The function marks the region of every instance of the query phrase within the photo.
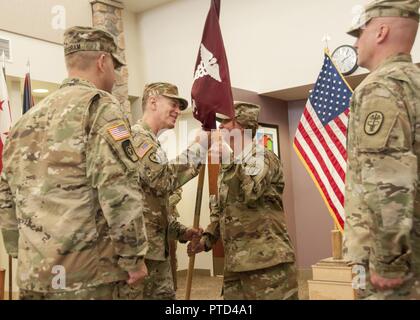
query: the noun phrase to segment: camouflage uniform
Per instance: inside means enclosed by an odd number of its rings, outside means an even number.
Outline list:
[[[367,279],[366,289],[358,292],[360,298],[377,299],[387,299],[408,298],[414,281],[420,274],[420,194],[419,190],[420,132],[420,69],[413,64],[410,55],[399,54],[390,57],[381,63],[359,86],[352,96],[350,118],[348,130],[348,165],[346,179],[346,200],[345,204],[346,220],[344,238],[344,256],[350,263],[364,266],[369,280],[369,269],[386,278],[407,277],[405,284],[393,290],[381,291],[375,290]],[[416,1],[375,1],[366,13],[369,18],[383,16],[386,6],[390,6],[384,16],[408,16],[418,9],[420,3]],[[409,12],[403,11],[404,5],[411,5],[413,10]],[[358,35],[358,29],[354,28],[349,32],[353,35]]]
[[[171,263],[171,268],[175,292],[177,289],[177,275],[178,263],[176,254],[177,248],[177,241],[172,239],[170,239],[170,249],[169,247]],[[182,188],[178,188],[170,195],[169,200],[169,213],[172,217],[173,219],[177,220],[180,216],[176,206],[181,200],[182,198]]]
[[[286,228],[285,217],[282,200],[284,185],[282,166],[280,159],[272,152],[266,149],[259,143],[254,143],[244,148],[242,155],[237,159],[242,159],[241,163],[221,164],[218,180],[218,199],[211,197],[211,223],[207,228],[203,237],[205,241],[205,250],[209,251],[221,236],[225,252],[224,289],[224,299],[230,300],[235,299],[297,299],[297,283],[294,250]],[[259,107],[251,104],[243,103],[235,103],[235,119],[245,128],[254,129],[258,127],[258,122]]]
[[[196,176],[199,172],[200,165],[205,159],[206,153],[198,143],[194,144],[173,161],[169,163],[157,137],[146,123],[141,120],[132,127],[134,144],[140,159],[138,166],[141,183],[145,198],[144,214],[149,244],[149,249],[146,255],[146,264],[149,270],[149,275],[144,282],[143,299],[175,299],[175,295],[169,257],[169,239],[181,239],[188,228],[175,220],[169,212],[169,197],[172,192]],[[176,86],[164,83],[155,83],[146,86],[144,93],[144,98],[153,95],[163,95],[175,99],[179,99]],[[184,103],[182,108],[187,107]]]
[[[137,270],[147,250],[147,244],[144,222],[140,209],[144,200],[139,190],[137,170],[138,157],[134,155],[129,125],[121,110],[120,105],[112,95],[98,89],[90,82],[74,78],[65,80],[59,89],[27,112],[11,130],[5,146],[3,157],[4,165],[0,183],[0,225],[8,253],[18,258],[17,282],[23,299],[93,299],[112,298],[114,283],[128,279],[127,272]],[[80,50],[96,42],[98,48],[113,48],[113,38],[103,31],[90,28],[72,28],[65,33],[66,42],[79,43]],[[57,267],[66,275],[61,283],[56,283],[55,273]]]

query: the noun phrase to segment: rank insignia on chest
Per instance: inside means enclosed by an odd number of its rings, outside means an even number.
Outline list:
[[[128,138],[131,136],[130,133],[126,127],[125,124],[121,123],[121,124],[116,125],[108,129],[109,134],[110,134],[115,141],[120,141]]]
[[[145,142],[138,148],[137,153],[140,158],[143,158],[146,153],[153,147],[153,145],[147,142]]]
[[[122,142],[122,147],[125,153],[129,159],[133,162],[137,162],[139,159],[132,144],[130,140],[126,140]]]
[[[384,120],[384,116],[382,112],[374,111],[376,112],[371,112],[367,117],[365,123],[364,130],[366,134],[370,135],[374,135],[379,132],[382,126]]]

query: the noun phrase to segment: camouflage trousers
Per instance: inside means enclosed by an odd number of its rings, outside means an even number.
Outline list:
[[[223,291],[224,300],[298,300],[297,272],[294,263],[283,263],[281,264],[267,268],[253,271],[241,272],[225,272],[224,276]]]
[[[87,288],[79,290],[67,292],[58,292],[56,293],[52,292],[46,293],[42,292],[38,292],[20,289],[19,292],[19,299],[22,300],[113,300],[116,286],[116,283],[111,283],[109,284],[105,284],[95,287]]]
[[[400,286],[396,288],[389,290],[379,290],[373,287],[369,280],[369,272],[366,277],[366,284],[364,289],[356,289],[356,298],[359,300],[413,300],[420,300],[420,279],[416,278],[411,278],[407,280]]]
[[[162,261],[152,260],[146,259],[145,262],[148,270],[148,274],[143,283],[133,285],[129,285],[124,282],[119,283],[117,287],[117,291],[116,295],[117,299],[126,300],[175,300],[176,297],[174,287],[170,262],[169,259]]]

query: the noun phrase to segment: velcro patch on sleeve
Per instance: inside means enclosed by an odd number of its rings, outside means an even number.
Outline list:
[[[140,158],[143,158],[146,153],[153,147],[153,145],[147,142],[145,142],[138,148],[137,153]]]
[[[116,125],[108,129],[108,132],[112,137],[115,141],[120,141],[129,138],[131,135],[124,123],[123,123]]]
[[[132,144],[130,140],[126,140],[122,142],[122,147],[127,157],[133,162],[137,162],[139,159]]]

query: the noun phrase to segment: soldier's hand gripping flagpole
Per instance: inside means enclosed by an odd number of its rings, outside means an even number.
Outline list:
[[[216,128],[216,113],[222,114],[230,118],[234,118],[233,99],[230,80],[228,64],[219,23],[220,7],[220,0],[211,0],[210,9],[206,20],[195,68],[194,77],[194,81],[191,92],[194,117],[202,123],[204,130],[209,131]],[[194,218],[194,227],[197,228],[199,223],[203,186],[206,166],[202,165],[199,177],[196,201],[196,208]],[[192,274],[194,269],[195,257],[194,255],[190,258],[187,279],[186,300],[190,298],[192,278]]]

